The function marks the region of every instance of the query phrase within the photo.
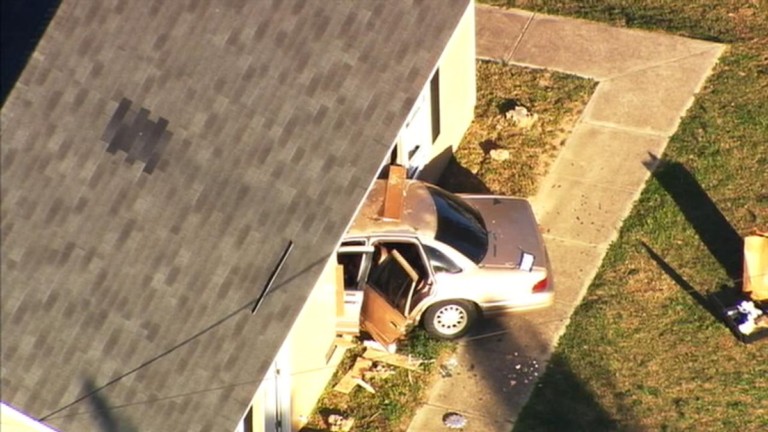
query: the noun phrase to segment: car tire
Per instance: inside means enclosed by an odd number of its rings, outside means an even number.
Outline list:
[[[478,312],[476,307],[473,303],[462,300],[448,300],[436,303],[428,308],[425,312],[422,321],[425,330],[431,335],[440,339],[449,340],[459,338],[467,333],[478,316]]]

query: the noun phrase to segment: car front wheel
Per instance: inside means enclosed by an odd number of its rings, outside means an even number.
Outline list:
[[[477,317],[477,309],[472,303],[461,300],[449,300],[439,302],[429,307],[425,312],[423,318],[423,324],[427,332],[433,336],[442,339],[456,339],[466,334]]]

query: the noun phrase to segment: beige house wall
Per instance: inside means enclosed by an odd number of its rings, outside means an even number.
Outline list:
[[[344,355],[344,349],[335,345],[336,333],[336,257],[334,253],[330,258],[291,331],[287,343],[291,343],[291,377],[292,381],[291,408],[291,422],[293,430],[297,430],[306,423],[318,399],[321,395]]]
[[[286,364],[280,365],[281,373],[289,373],[289,389],[280,389],[290,391],[290,421],[292,430],[299,430],[307,421],[315,405],[344,355],[344,349],[335,346],[336,333],[336,258],[334,254],[326,264],[320,277],[293,326],[281,350],[289,360]],[[253,430],[259,432],[264,431],[266,411],[276,409],[265,402],[268,400],[263,383],[257,391],[252,401],[253,413]]]
[[[18,411],[12,407],[7,405],[4,403],[0,403],[0,432],[56,432],[55,430]]]
[[[439,73],[440,122],[441,126],[440,134],[432,147],[431,160],[425,167],[419,177],[427,181],[436,182],[454,151],[458,148],[463,136],[474,117],[474,110],[476,102],[476,72],[475,59],[476,55],[475,20],[475,11],[474,4],[470,3],[454,33],[451,37],[438,63]]]

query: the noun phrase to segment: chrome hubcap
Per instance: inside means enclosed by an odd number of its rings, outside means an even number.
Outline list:
[[[444,334],[454,334],[462,330],[465,326],[467,322],[467,318],[466,311],[462,308],[456,305],[446,305],[437,311],[434,320],[434,324],[437,329]]]

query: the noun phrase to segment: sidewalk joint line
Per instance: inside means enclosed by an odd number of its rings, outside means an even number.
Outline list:
[[[629,193],[633,193],[637,190],[634,188],[624,187],[608,185],[598,182],[588,181],[583,179],[583,177],[579,177],[560,173],[557,176],[564,179],[573,180],[579,183],[591,186],[595,188],[599,188],[609,190]],[[571,160],[577,160],[579,159],[569,158],[564,156],[564,159]],[[642,184],[637,187],[642,187],[645,182],[645,178]]]
[[[508,56],[506,56],[506,63],[512,62],[511,61],[514,56],[516,51],[521,43],[523,39],[526,35],[529,28],[533,20],[536,17],[537,13],[532,13],[525,25],[520,35],[517,39]]]
[[[584,124],[607,129],[632,133],[642,135],[657,137],[669,139],[671,134],[664,132],[645,129],[641,129],[636,127],[623,125],[615,123],[588,119],[589,118],[582,118],[581,122]]]
[[[597,244],[575,239],[571,239],[547,233],[543,233],[542,235],[545,239],[549,238],[555,240],[565,243],[568,243],[598,249],[607,248],[606,242]]]
[[[724,45],[719,45],[717,46],[712,46],[693,53],[662,61],[648,64],[634,68],[606,77],[602,81],[607,81],[633,74],[639,72],[644,71],[658,67],[667,65],[698,56],[702,54],[717,50],[719,51],[716,61],[720,56],[724,48]]]

